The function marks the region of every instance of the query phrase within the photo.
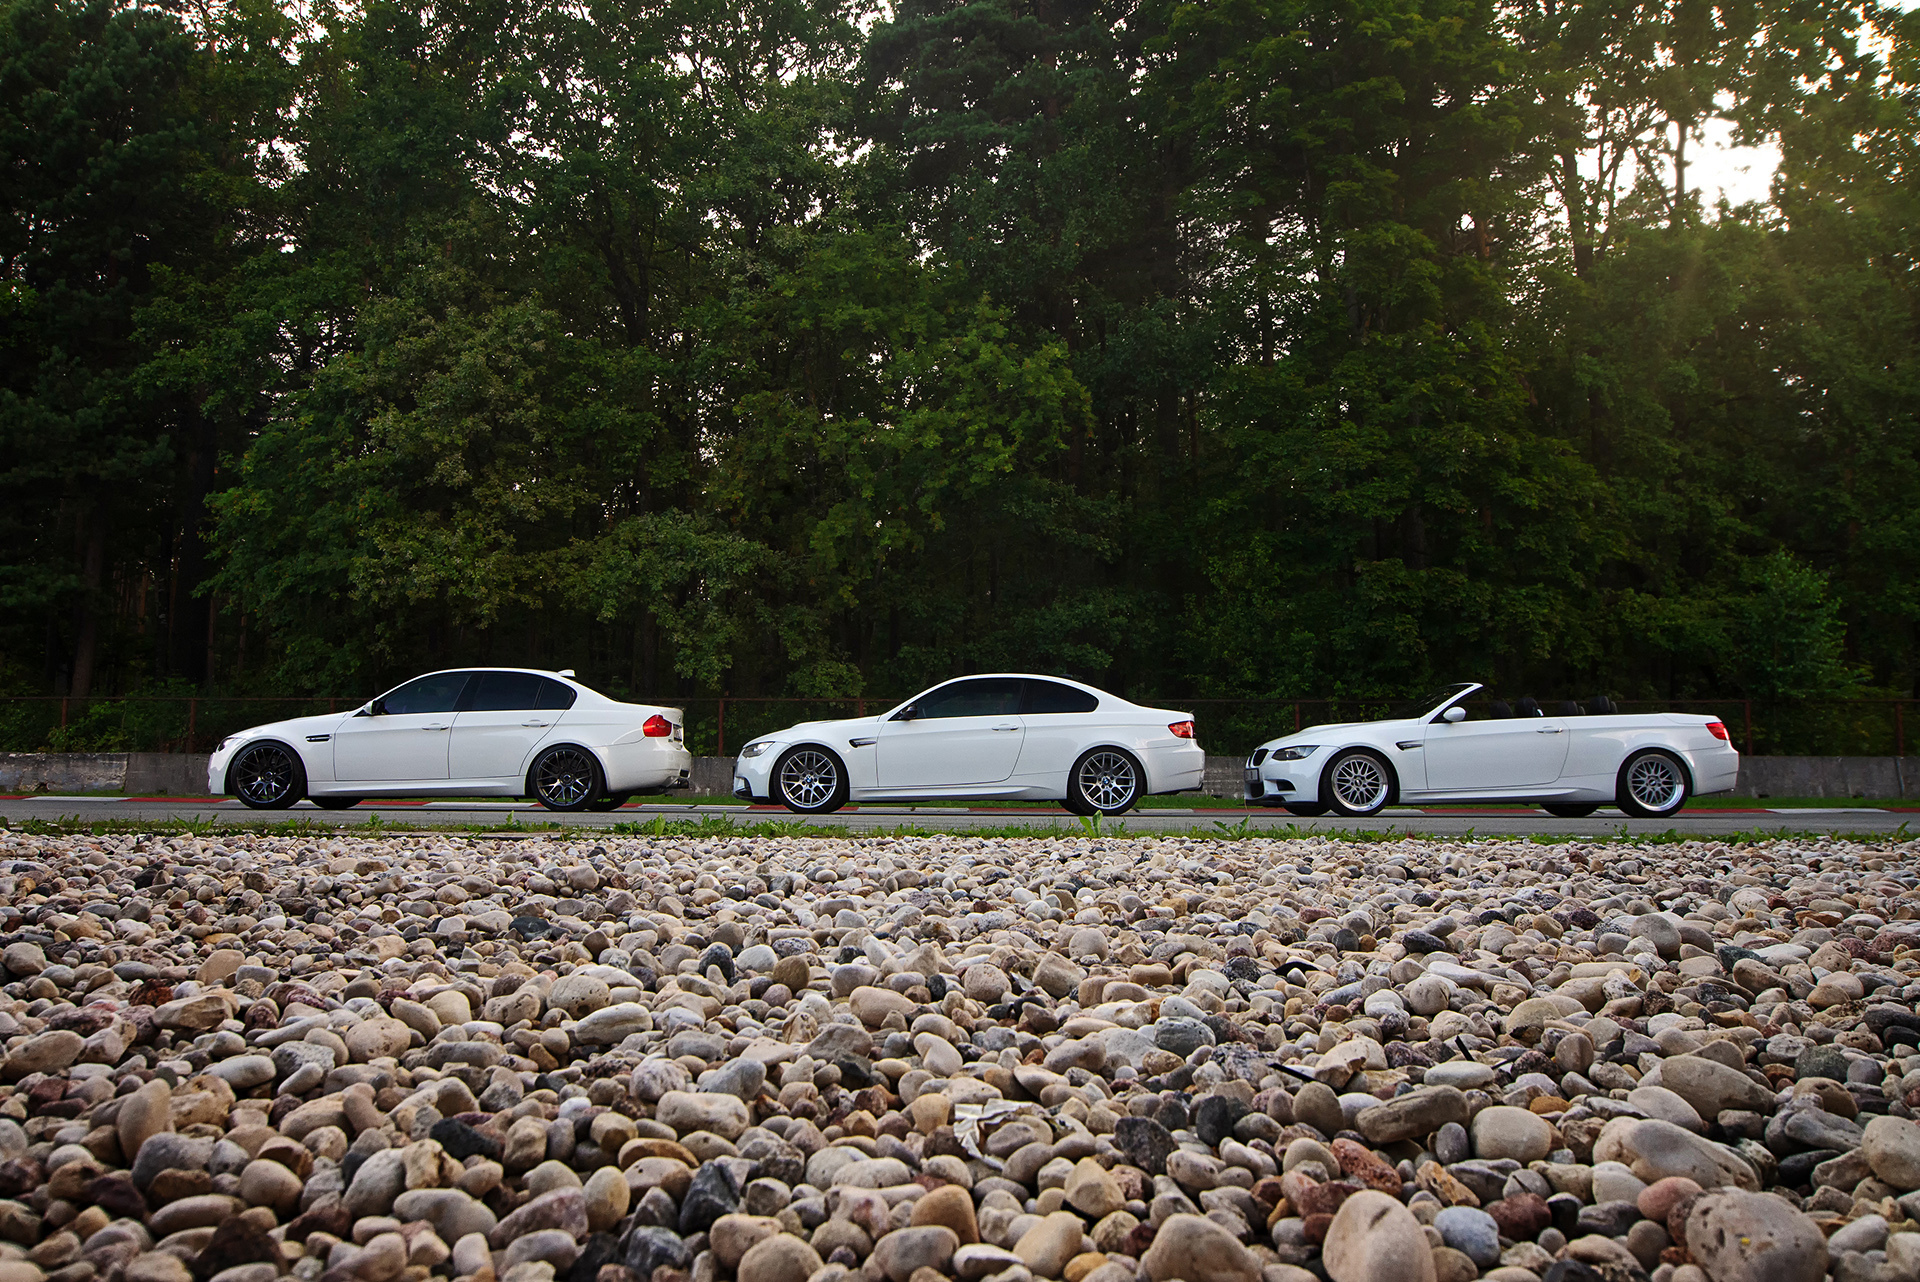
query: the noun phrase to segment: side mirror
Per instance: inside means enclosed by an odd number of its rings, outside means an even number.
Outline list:
[[[1452,724],[1460,723],[1466,719],[1466,710],[1456,704],[1446,709],[1442,715],[1443,720],[1447,723]]]
[[[897,721],[913,721],[917,715],[917,708],[913,705],[909,705],[896,712],[890,720]]]
[[[370,704],[368,708],[369,715],[376,716],[381,716],[386,714],[386,708],[383,699],[375,699]]]

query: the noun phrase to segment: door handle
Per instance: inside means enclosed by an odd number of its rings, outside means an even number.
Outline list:
[[[550,722],[537,720],[531,720],[521,723],[523,727],[545,727],[551,724]]]
[[[421,727],[425,731],[444,731],[450,728],[448,724],[431,724]]]
[[[995,732],[1004,732],[1018,731],[1021,727],[1016,724],[1004,724],[991,727]]]
[[[1556,734],[1565,732],[1565,727],[1552,727],[1550,728],[1540,728],[1535,732],[1542,734]]]

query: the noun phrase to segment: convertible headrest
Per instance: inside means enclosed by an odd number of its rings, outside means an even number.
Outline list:
[[[1488,713],[1489,719],[1511,719],[1514,714],[1512,708],[1503,700],[1492,700],[1488,706]]]
[[[1515,715],[1519,717],[1538,717],[1543,715],[1540,706],[1536,700],[1530,696],[1519,699],[1514,706]]]
[[[1560,702],[1557,715],[1570,717],[1582,715],[1583,710],[1580,704],[1574,700],[1565,700]]]
[[[1590,715],[1610,715],[1618,712],[1617,705],[1608,697],[1604,695],[1597,695],[1588,701],[1587,710]]]

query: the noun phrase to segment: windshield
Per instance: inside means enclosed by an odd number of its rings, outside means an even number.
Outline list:
[[[1474,683],[1456,683],[1436,690],[1419,699],[1401,705],[1388,712],[1386,719],[1392,720],[1421,718],[1430,716],[1465,692],[1474,688]]]

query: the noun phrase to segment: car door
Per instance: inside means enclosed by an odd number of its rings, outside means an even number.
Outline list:
[[[452,779],[510,780],[520,778],[535,747],[552,732],[574,700],[576,691],[560,682],[534,673],[502,671],[478,672],[464,708],[456,714],[451,735],[449,774]]]
[[[333,735],[335,779],[342,782],[445,782],[448,778],[450,732],[462,694],[472,674],[464,671],[432,674],[410,681],[374,702],[369,712],[348,718]]]
[[[997,783],[1009,779],[1020,756],[1025,727],[1019,712],[1024,691],[1019,678],[969,678],[944,685],[919,697],[899,716],[882,724],[877,734],[876,757],[880,789],[944,788]]]
[[[1428,791],[1454,792],[1507,789],[1550,784],[1558,779],[1567,755],[1568,736],[1565,719],[1554,717],[1510,717],[1498,719],[1429,722],[1426,728],[1423,753]]]

